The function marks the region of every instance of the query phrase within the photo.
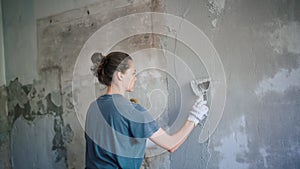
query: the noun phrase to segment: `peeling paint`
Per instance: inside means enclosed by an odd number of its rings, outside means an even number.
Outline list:
[[[8,87],[8,110],[11,111],[12,111],[13,108],[18,105],[20,108],[24,108],[26,103],[28,102],[28,99],[26,94],[22,87],[23,87],[21,83],[18,80],[18,78],[14,79],[16,80],[11,81]]]
[[[21,115],[24,119],[33,123],[36,118],[43,116],[49,115],[54,116],[54,125],[53,125],[55,133],[52,143],[52,150],[56,152],[56,163],[62,160],[67,161],[67,153],[66,144],[71,142],[74,135],[70,124],[65,125],[62,116],[63,112],[61,102],[61,97],[60,92],[55,91],[53,92],[47,93],[42,82],[37,80],[34,80],[33,84],[22,85],[18,80],[18,77],[14,80],[7,86],[8,96],[8,111],[9,125],[12,127],[16,127],[14,123]]]
[[[74,112],[74,105],[72,100],[73,98],[71,90],[70,92],[64,93],[63,97],[65,98],[64,100],[65,106],[64,104],[65,111],[64,109],[65,113],[70,113]]]

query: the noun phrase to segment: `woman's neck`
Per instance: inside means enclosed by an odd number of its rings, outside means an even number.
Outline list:
[[[107,91],[106,94],[111,94],[109,95],[114,94],[119,94],[124,96],[125,94],[125,90],[123,90],[119,87],[115,85],[111,84],[113,85],[107,87]]]

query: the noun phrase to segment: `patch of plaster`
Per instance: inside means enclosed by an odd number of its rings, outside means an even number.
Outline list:
[[[299,157],[300,157],[300,142],[296,141],[296,142],[289,141],[290,143],[289,142],[290,147],[288,149],[289,152],[295,152],[296,156]],[[299,131],[298,129],[297,131]]]
[[[299,87],[300,89],[300,68],[291,70],[283,69],[282,69],[273,76],[274,77],[267,78],[261,81],[258,86],[255,90],[256,95],[261,96],[261,97],[265,95],[270,92],[275,92],[281,94],[282,94],[287,90],[290,88],[295,87]]]
[[[249,152],[248,145],[248,137],[245,132],[246,124],[245,116],[242,116],[239,121],[234,128],[236,131],[231,133],[229,137],[223,138],[221,141],[221,145],[217,147],[215,147],[215,150],[220,152],[221,158],[222,159],[220,163],[219,164],[219,168],[222,169],[235,168],[244,169],[248,169],[249,165],[249,164],[246,163],[246,153]]]
[[[151,168],[156,169],[169,169],[170,167],[170,155],[169,153],[165,151],[165,152],[159,155],[160,156],[155,156],[145,157],[142,164],[140,169],[153,169]]]
[[[53,145],[52,146],[52,150],[56,151],[57,154],[55,162],[58,162],[62,160],[63,159],[68,160],[66,159],[67,155],[67,152],[66,143],[70,143],[71,142],[74,135],[74,134],[69,124],[68,124],[65,126],[64,126],[62,118],[58,117],[56,117],[54,121],[54,127],[55,135],[52,141]]]
[[[217,19],[216,18],[211,21],[213,22],[211,22],[213,27],[216,28],[217,24]]]
[[[9,136],[10,130],[7,117],[7,89],[5,85],[1,85],[0,88],[0,168],[5,168],[9,169],[12,168],[11,165],[10,156],[9,158],[10,152],[10,138]]]
[[[8,126],[7,111],[7,90],[5,85],[1,86],[0,87],[0,108],[1,106],[0,113],[0,133],[4,132],[8,130]],[[1,146],[1,135],[0,137],[0,148]]]
[[[271,24],[268,25],[273,26],[278,26],[278,28],[273,31],[274,32],[269,33],[269,42],[270,44],[273,48],[274,52],[281,54],[282,54],[286,51],[290,53],[296,54],[300,54],[300,23],[298,22],[290,22],[284,25],[280,20],[278,20]]]
[[[46,111],[46,106],[47,104],[45,98],[45,93],[46,95],[45,89],[41,84],[39,81],[34,80],[33,85],[33,86],[27,95],[30,104],[31,110],[34,114],[40,114],[40,115],[48,113]]]
[[[7,90],[8,94],[8,110],[11,111],[12,111],[12,108],[18,105],[22,108],[24,108],[26,103],[28,102],[28,99],[26,94],[22,87],[24,86],[18,81],[18,78],[17,78],[10,82],[10,83]]]
[[[70,86],[68,86],[64,88],[63,91],[63,98],[64,102],[63,100],[64,106],[63,104],[64,109],[64,111],[63,109],[64,113],[74,113],[75,109],[74,111],[73,96],[72,91]],[[99,85],[94,85],[97,86],[101,86]],[[99,90],[101,90],[100,88]]]
[[[260,148],[259,151],[261,155],[263,158],[264,167],[267,168],[268,168],[267,158],[268,154],[264,148]]]
[[[149,87],[147,86],[152,84],[149,84],[149,80],[150,79],[161,79],[163,77],[161,73],[159,71],[155,70],[150,69],[152,70],[148,71],[149,70],[143,71],[139,73],[138,72],[137,78],[138,76],[138,80],[139,80],[142,87],[142,88],[146,89]]]
[[[225,4],[226,0],[208,0],[209,6],[208,4],[209,11],[213,14],[220,15],[222,13],[225,6]]]
[[[213,27],[214,28],[218,27],[217,26],[218,19],[217,18],[223,11],[225,7],[226,0],[208,0],[208,9],[211,14],[215,15],[215,17],[216,18],[212,19],[211,23]]]

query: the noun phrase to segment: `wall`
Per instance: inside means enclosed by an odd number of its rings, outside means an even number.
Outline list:
[[[5,61],[4,54],[3,39],[3,29],[2,14],[2,5],[0,4],[1,5],[0,8],[1,6],[0,13],[0,73],[1,71],[0,76],[0,86],[4,84],[6,84],[5,73]]]
[[[20,81],[25,84],[30,83],[34,80],[38,78],[38,75],[36,67],[37,53],[37,41],[36,21],[37,19],[69,10],[92,3],[97,2],[97,0],[75,1],[68,0],[60,1],[51,1],[32,0],[28,1],[14,0],[2,0],[3,12],[3,26],[4,38],[5,56],[11,56],[7,57],[5,61],[6,65],[14,65],[12,66],[6,67],[6,80],[8,81],[12,80],[16,77],[19,77]]]
[[[247,1],[219,0],[197,1],[178,1],[166,0],[166,11],[185,18],[190,21],[206,34],[216,49],[224,66],[227,90],[225,109],[217,128],[206,142],[199,144],[200,128],[195,131],[178,151],[171,155],[171,168],[287,168],[299,168],[299,152],[300,148],[299,141],[299,112],[300,76],[299,72],[300,54],[299,50],[300,44],[300,16],[299,12],[300,6],[299,1]],[[182,50],[178,45],[176,50],[178,53]],[[177,71],[178,76],[182,75],[182,71]],[[216,121],[209,120],[210,123],[216,123]],[[189,99],[189,95],[182,99]],[[191,58],[186,60],[191,62]]]
[[[64,124],[60,115],[61,109],[59,101],[61,100],[59,84],[60,78],[57,73],[57,69],[53,69],[49,71],[45,70],[39,74],[37,63],[37,26],[36,19],[55,14],[87,4],[95,2],[96,1],[60,1],[48,3],[48,1],[10,1],[2,0],[3,22],[3,28],[4,40],[5,57],[1,53],[1,85],[7,80],[7,86],[1,86],[0,105],[1,105],[1,124],[0,128],[1,133],[0,148],[1,162],[0,168],[10,168],[11,164],[15,168],[65,168],[67,164],[66,156],[65,143],[70,142],[73,134],[70,125]],[[81,160],[76,160],[80,163],[79,167],[83,165],[83,148],[81,151]],[[7,99],[12,101],[7,105]],[[30,152],[31,156],[27,156]],[[27,159],[25,163],[23,159]],[[6,70],[6,75],[3,74]]]
[[[3,37],[3,33],[2,12],[2,4],[0,0],[0,108],[1,106],[0,113],[0,168],[10,168],[10,163],[9,159],[10,155],[9,140],[9,129],[7,117],[7,95],[5,85],[6,85],[5,72],[5,60],[4,56]]]
[[[7,79],[11,79],[7,86],[8,100],[8,116],[11,153],[11,162],[14,168],[33,168],[37,167],[48,168],[84,168],[84,145],[83,130],[77,118],[72,101],[72,88],[73,68],[75,65],[76,58],[85,41],[89,38],[94,31],[114,18],[133,12],[144,11],[150,11],[154,9],[150,1],[133,2],[121,1],[109,1],[95,4],[72,10],[59,14],[35,20],[30,12],[24,22],[29,21],[30,27],[32,20],[38,26],[34,29],[27,29],[5,23],[4,27],[7,32],[5,35],[7,40],[5,44],[9,46],[5,56],[12,55],[17,58],[20,51],[13,50],[13,41],[34,41],[38,48],[28,49],[27,53],[36,53],[36,55],[28,56],[29,61],[31,59],[35,61],[30,64],[21,64],[21,62],[13,63],[21,68],[7,71],[12,75],[7,75]],[[136,41],[137,46],[127,46],[128,41],[120,42],[122,44],[115,47],[118,48],[129,49],[134,53],[133,49],[144,46],[150,46],[155,47],[152,36],[147,35],[141,44],[138,36],[133,39],[127,39],[130,41]],[[46,15],[50,8],[39,2],[35,2],[36,12],[35,17]],[[17,2],[6,2],[5,6],[12,8],[19,5],[25,14],[27,9],[31,11],[32,5],[25,6]],[[20,31],[26,31],[37,34],[30,38],[19,33],[16,35],[9,32],[18,32]],[[15,13],[10,13],[6,12],[5,17],[8,20],[12,18],[17,17]],[[34,73],[20,71],[26,69],[30,65]],[[15,58],[9,58],[7,65],[11,65]],[[164,153],[164,161],[168,161],[169,154]],[[162,58],[158,57],[154,63],[160,63]],[[53,11],[58,12],[61,7],[57,8],[53,7]],[[111,12],[111,8],[119,8],[115,12]],[[148,54],[149,60],[154,60],[150,54]],[[24,73],[31,78],[24,78]],[[151,166],[151,162],[147,162],[147,166]],[[37,77],[30,75],[38,73]],[[106,14],[108,18],[102,17]],[[77,97],[76,92],[73,97]],[[26,155],[30,153],[30,158]],[[170,162],[166,162],[166,167]],[[76,5],[76,3],[67,7]],[[89,61],[90,57],[85,60]],[[37,41],[33,40],[37,37]],[[24,162],[25,157],[27,162]]]
[[[2,0],[3,18],[3,25],[5,56],[5,65],[10,65],[6,67],[6,80],[8,81],[13,79],[18,76],[22,82],[27,83],[31,83],[33,79],[37,79],[37,73],[35,65],[36,59],[36,36],[35,31],[36,27],[35,25],[34,14],[33,1],[17,1],[19,0],[8,1]]]
[[[156,105],[160,123],[171,133],[177,130],[183,123],[191,106],[196,98],[190,88],[189,83],[191,79],[211,76],[211,86],[209,94],[210,115],[203,125],[196,128],[184,144],[172,155],[155,148],[148,148],[146,159],[143,164],[143,168],[277,168],[299,168],[300,154],[299,133],[300,62],[300,2],[295,0],[286,1],[232,0],[193,0],[183,1],[177,0],[151,1],[150,5],[145,1],[106,1],[102,0],[78,1],[34,1],[2,0],[4,48],[5,73],[6,86],[2,87],[0,96],[1,114],[0,168],[10,168],[11,163],[15,168],[83,168],[84,143],[81,126],[76,117],[72,100],[76,94],[71,91],[72,72],[69,68],[74,66],[75,59],[84,43],[97,29],[114,19],[129,13],[151,11],[154,6],[161,11],[180,16],[179,20],[169,20],[168,16],[158,18],[158,23],[153,14],[150,23],[157,23],[161,27],[154,30],[165,33],[168,37],[157,35],[138,36],[125,39],[117,44],[113,49],[129,50],[135,57],[138,68],[152,65],[156,70],[141,71],[136,92],[129,96],[137,98],[146,106]],[[185,21],[189,21],[199,29],[197,32],[186,31]],[[186,36],[197,44],[179,41],[182,32],[187,32]],[[226,100],[217,89],[225,87]],[[192,39],[198,37],[195,33],[200,33],[200,39]],[[85,28],[90,31],[84,31],[78,28]],[[91,3],[96,3],[89,6],[84,6]],[[167,108],[161,107],[167,103]],[[139,18],[146,21],[148,18]],[[144,93],[150,94],[145,97]],[[223,74],[218,72],[224,70]]]

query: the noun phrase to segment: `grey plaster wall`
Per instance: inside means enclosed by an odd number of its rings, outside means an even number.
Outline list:
[[[2,10],[2,6],[0,2],[0,8],[1,6],[0,11],[0,73],[1,71],[0,76],[0,86],[4,84],[6,84],[5,71],[5,63],[4,54],[3,39],[3,29]]]
[[[210,112],[212,116],[218,113],[223,118],[219,121],[206,120],[205,124],[216,123],[217,129],[201,126],[196,128],[184,144],[175,153],[170,154],[154,146],[149,146],[142,168],[170,168],[174,169],[191,168],[229,168],[233,169],[254,168],[287,168],[296,169],[300,167],[300,111],[300,3],[296,0],[261,1],[257,0],[190,0],[186,1],[176,0],[152,1],[143,0],[129,1],[121,0],[107,1],[103,0],[77,1],[38,1],[2,0],[4,43],[4,65],[7,83],[0,88],[0,168],[84,168],[84,147],[83,130],[74,109],[77,96],[72,90],[72,75],[75,62],[84,43],[94,32],[110,21],[124,15],[138,12],[153,11],[163,12],[180,16],[183,24],[185,18],[205,34],[218,53],[223,67],[226,81],[226,98],[224,112]],[[190,89],[189,81],[195,78],[211,76],[206,68],[217,68],[218,64],[212,59],[207,66],[188,44],[167,36],[146,34],[127,38],[115,45],[112,49],[127,51],[135,57],[137,68],[141,70],[146,66],[152,66],[157,69],[139,71],[138,77],[137,90],[128,97],[136,97],[142,104],[151,109],[161,125],[171,133],[175,132],[183,123],[191,106],[196,98]],[[209,93],[209,105],[214,108],[218,95],[213,86]],[[167,33],[175,36],[185,29],[180,26],[174,28],[168,27]],[[150,23],[167,26],[167,18],[160,18],[160,22],[154,22],[155,18]],[[198,136],[205,131],[209,132],[209,138],[203,142]],[[103,87],[96,85],[97,94],[101,94]],[[212,86],[217,85],[219,79],[212,79]],[[88,87],[83,82],[81,87]],[[84,6],[90,3],[96,4]],[[93,50],[101,50],[100,47]]]
[[[193,132],[187,141],[178,151],[171,155],[171,168],[299,168],[299,149],[299,126],[300,76],[299,72],[300,54],[299,49],[300,41],[300,6],[299,1],[238,1],[226,0],[192,1],[170,1],[166,0],[166,11],[183,17],[193,23],[205,33],[218,51],[224,67],[227,84],[227,97],[222,119],[217,128],[208,141],[203,144],[198,144],[199,129]],[[176,51],[183,50],[177,47]],[[180,71],[176,72],[180,77]]]
[[[11,168],[10,155],[10,133],[9,135],[10,128],[8,120],[7,107],[7,95],[6,88],[4,85],[0,87],[0,107],[1,105],[0,113],[0,168]]]
[[[5,67],[6,71],[6,77],[7,81],[14,79],[15,77],[19,77],[20,80],[25,83],[31,83],[33,79],[37,79],[36,62],[37,57],[36,52],[36,44],[37,46],[36,37],[36,30],[34,14],[34,8],[32,0],[28,1],[24,1],[16,0],[10,1],[2,0],[3,23],[4,43],[5,65],[8,65]]]
[[[23,84],[32,83],[33,79],[38,79],[37,64],[37,39],[36,20],[41,18],[56,14],[69,10],[83,6],[89,4],[97,2],[104,2],[101,0],[87,0],[83,1],[77,0],[52,1],[40,0],[31,0],[27,1],[19,0],[1,0],[2,7],[3,25],[5,56],[9,56],[4,60],[6,65],[13,65],[6,67],[6,77],[5,75],[7,81],[13,80],[15,77],[19,77],[20,82],[25,83]]]

